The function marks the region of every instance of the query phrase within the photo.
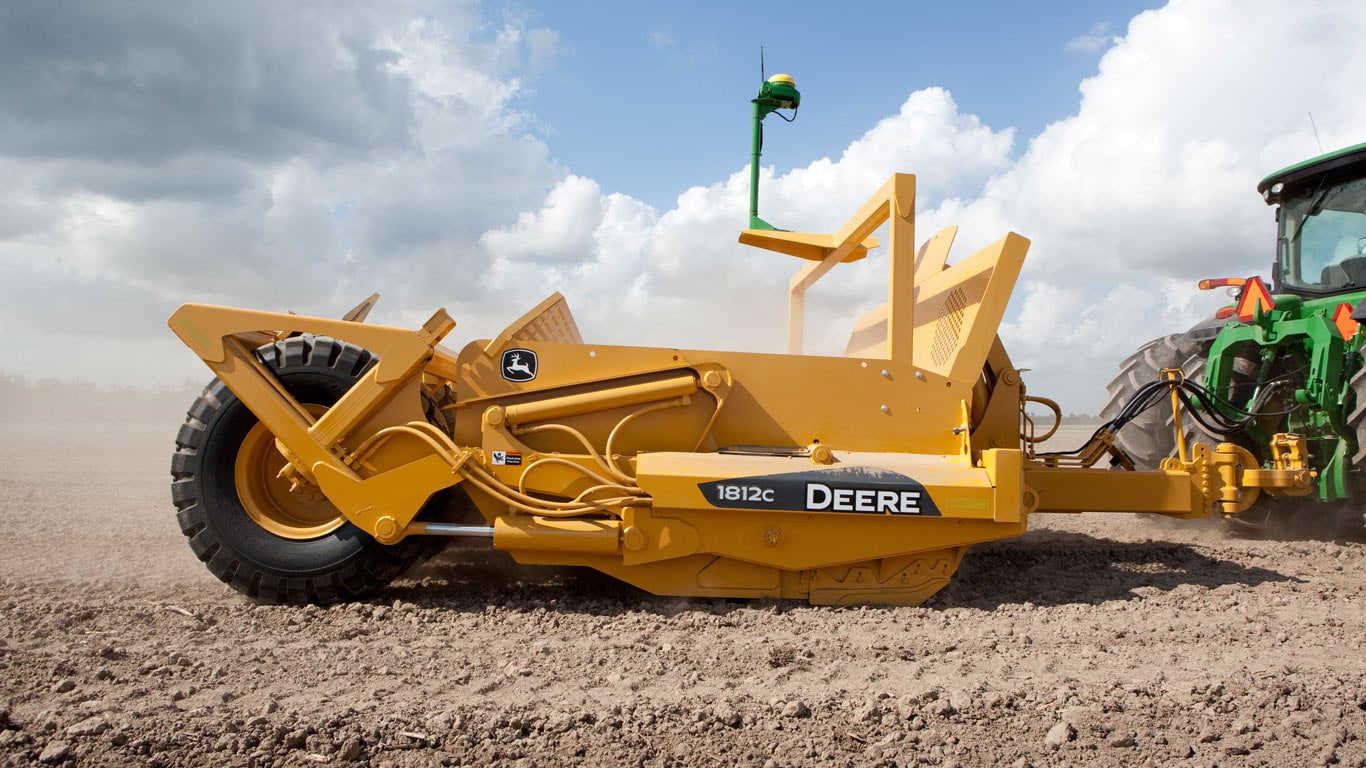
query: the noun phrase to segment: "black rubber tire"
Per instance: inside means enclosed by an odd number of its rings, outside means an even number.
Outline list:
[[[325,535],[306,540],[282,538],[264,529],[248,515],[238,495],[234,474],[237,452],[258,418],[216,377],[191,407],[177,438],[171,466],[172,494],[180,526],[193,551],[215,576],[250,598],[264,603],[325,604],[364,597],[385,585],[434,549],[420,537],[412,537],[394,546],[383,546],[349,522]],[[331,338],[302,335],[263,347],[256,353],[294,398],[305,404],[332,405],[378,360],[366,350]],[[447,499],[438,494],[423,511],[444,506]]]
[[[1353,466],[1359,470],[1366,470],[1366,349],[1358,353],[1364,356],[1360,366],[1349,381],[1354,400],[1348,414],[1348,426],[1352,428],[1357,438],[1358,449],[1352,458]],[[1366,531],[1366,516],[1357,500],[1361,498],[1362,489],[1358,488],[1358,493],[1351,503],[1347,504],[1341,516],[1341,528],[1344,536],[1359,537]]]
[[[1143,345],[1120,364],[1121,372],[1107,386],[1109,397],[1100,414],[1102,421],[1112,420],[1143,386],[1160,379],[1162,369],[1180,368],[1188,379],[1203,383],[1209,342],[1192,339],[1184,334],[1173,334],[1155,339]],[[1162,460],[1177,454],[1172,409],[1164,404],[1158,404],[1142,413],[1122,428],[1116,435],[1116,444],[1132,459],[1138,470],[1156,470]],[[1188,444],[1192,441],[1211,442],[1210,438],[1193,418],[1186,417],[1182,423]]]
[[[1358,449],[1352,458],[1353,464],[1357,468],[1366,467],[1366,360],[1363,360],[1361,366],[1352,377],[1350,381],[1350,387],[1354,396],[1355,402],[1349,412],[1347,422],[1357,435]]]
[[[1101,413],[1102,421],[1114,418],[1143,385],[1160,379],[1162,369],[1180,368],[1187,379],[1203,385],[1212,340],[1196,340],[1185,334],[1173,334],[1150,341],[1121,363],[1121,372],[1108,386],[1109,397]],[[1116,444],[1130,456],[1138,470],[1156,470],[1162,459],[1176,455],[1174,420],[1170,406],[1160,404],[1141,414],[1116,434]],[[1284,513],[1285,503],[1264,494],[1247,510],[1226,522],[1227,529],[1240,533],[1259,533],[1265,531]],[[1250,392],[1240,390],[1255,383],[1258,364],[1251,356],[1235,356],[1229,391],[1216,394],[1236,402],[1246,399]],[[1183,417],[1182,426],[1188,444],[1201,441],[1212,446],[1224,440],[1209,433],[1189,415]],[[1264,448],[1242,440],[1234,440],[1260,459]]]

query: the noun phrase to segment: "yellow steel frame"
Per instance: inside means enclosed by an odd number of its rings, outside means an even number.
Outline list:
[[[553,294],[492,340],[468,343],[457,355],[437,343],[456,325],[442,309],[415,331],[361,323],[373,297],[342,320],[188,304],[171,316],[170,326],[269,429],[301,490],[323,493],[348,521],[385,544],[428,532],[415,513],[435,491],[459,484],[493,528],[493,544],[524,562],[589,566],[664,595],[791,596],[825,604],[869,601],[918,603],[946,584],[970,544],[1021,534],[1032,512],[1151,512],[1180,517],[1237,513],[1263,489],[1300,494],[1312,487],[1301,440],[1284,435],[1274,468],[1263,470],[1237,446],[1194,446],[1156,472],[1113,472],[1088,468],[1115,448],[1104,433],[1073,462],[1039,456],[1022,433],[1023,384],[996,334],[1030,243],[1014,233],[950,266],[947,258],[957,230],[949,227],[915,249],[915,176],[896,174],[834,235],[746,230],[741,242],[810,261],[789,282],[789,355],[605,346],[584,343],[562,297]],[[804,293],[837,264],[862,259],[887,224],[888,301],[859,320],[846,358],[801,356]],[[252,351],[290,333],[326,334],[376,352],[379,364],[321,416],[293,399]],[[429,423],[421,406],[422,390],[447,392],[454,429]],[[805,507],[773,503],[777,479],[807,486]],[[502,356],[513,351],[539,362],[531,379],[506,376]],[[747,489],[755,504],[727,503],[710,490],[723,486]],[[873,478],[867,488],[838,486],[848,477]],[[844,500],[821,508],[812,501],[821,492]]]

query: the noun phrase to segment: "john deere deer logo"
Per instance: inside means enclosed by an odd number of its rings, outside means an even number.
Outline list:
[[[516,382],[524,382],[533,380],[537,374],[537,357],[535,352],[525,349],[512,349],[504,352],[501,359],[502,375],[505,380]]]

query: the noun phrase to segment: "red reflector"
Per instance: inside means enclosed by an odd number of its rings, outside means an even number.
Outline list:
[[[1234,316],[1236,313],[1236,308],[1232,306],[1227,306],[1219,309],[1215,314],[1216,319],[1224,320]]]

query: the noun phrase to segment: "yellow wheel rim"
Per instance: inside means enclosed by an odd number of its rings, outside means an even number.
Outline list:
[[[264,529],[280,537],[297,540],[313,539],[330,533],[345,523],[345,519],[334,505],[322,497],[317,488],[311,488],[311,493],[292,492],[290,481],[279,476],[280,472],[288,463],[276,448],[274,435],[258,422],[247,434],[238,453],[234,471],[235,483],[239,498],[247,514]],[[305,405],[316,417],[327,409],[321,406]]]

